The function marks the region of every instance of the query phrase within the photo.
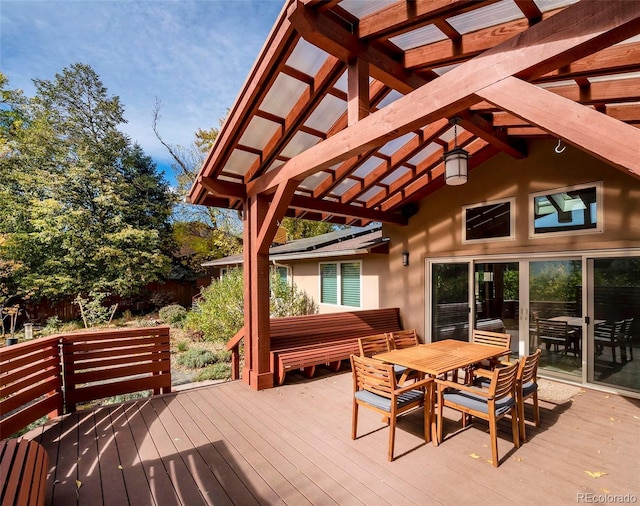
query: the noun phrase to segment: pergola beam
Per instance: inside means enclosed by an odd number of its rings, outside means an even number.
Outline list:
[[[478,92],[478,95],[504,109],[560,137],[566,142],[636,177],[640,177],[640,158],[637,153],[640,142],[640,130],[586,107],[513,77],[503,80]],[[528,100],[521,100],[525,95]]]
[[[348,128],[291,159],[282,166],[249,183],[247,188],[250,195],[269,191],[283,181],[290,179],[302,180],[309,175],[402,135],[443,117],[449,117],[481,100],[476,93],[506,78],[517,75],[533,78],[630,37],[640,31],[640,2],[613,1],[581,2],[573,5],[522,33],[448,72]]]

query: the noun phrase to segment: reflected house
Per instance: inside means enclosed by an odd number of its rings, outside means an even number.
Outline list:
[[[359,2],[347,0],[330,3],[287,1],[189,194],[190,203],[243,210],[246,281],[245,353],[252,358],[242,380],[258,391],[274,385],[268,359],[269,343],[265,272],[270,268],[269,247],[284,215],[357,226],[380,222],[389,252],[376,263],[373,299],[381,307],[400,307],[404,327],[415,328],[426,343],[449,337],[466,340],[479,322],[499,321],[513,337],[512,356],[523,356],[542,346],[540,374],[584,385],[598,385],[622,392],[640,392],[640,313],[640,144],[638,94],[640,80],[639,3],[626,1],[480,2],[441,5],[429,2]],[[571,343],[547,347],[538,335],[538,320],[570,320]],[[624,320],[623,330],[613,345],[600,346],[603,330]]]

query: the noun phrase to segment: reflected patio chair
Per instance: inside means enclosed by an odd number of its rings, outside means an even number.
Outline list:
[[[438,385],[437,404],[437,414],[438,440],[442,442],[443,420],[443,408],[447,407],[462,412],[462,426],[466,427],[468,415],[474,416],[488,421],[490,431],[492,454],[492,462],[495,467],[499,466],[497,440],[497,422],[506,415],[511,415],[513,443],[516,448],[520,446],[517,410],[516,385],[516,379],[519,366],[517,362],[503,367],[498,367],[492,372],[486,371],[491,378],[488,390],[481,387],[462,385],[450,381],[439,379],[435,380]]]
[[[598,325],[594,329],[594,341],[596,352],[601,353],[605,347],[611,348],[612,360],[613,364],[617,364],[616,356],[617,354],[616,349],[620,347],[620,355],[621,363],[625,363],[626,359],[625,320],[622,320]]]
[[[399,388],[396,383],[396,379],[392,365],[373,359],[351,355],[351,361],[353,380],[352,440],[357,439],[357,432],[358,412],[360,406],[370,409],[383,416],[383,420],[389,425],[388,461],[393,461],[396,423],[399,415],[415,408],[424,407],[424,434],[425,442],[430,442],[431,408],[430,390],[429,385],[434,379],[428,378]]]
[[[544,343],[547,350],[553,348],[553,351],[559,352],[559,347],[563,346],[563,354],[566,354],[571,348],[572,339],[575,332],[569,329],[567,322],[544,319],[539,319],[537,322],[537,331],[538,343],[540,344]]]
[[[629,348],[629,360],[633,360],[633,337],[631,333],[631,329],[633,322],[634,318],[629,318],[624,320],[625,322],[624,329],[623,329],[625,345]]]

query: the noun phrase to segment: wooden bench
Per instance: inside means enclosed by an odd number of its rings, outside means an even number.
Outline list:
[[[274,384],[282,384],[288,371],[302,369],[307,377],[313,377],[317,365],[328,365],[333,372],[339,370],[342,360],[349,360],[350,354],[359,354],[358,338],[368,335],[401,330],[399,308],[385,308],[385,309],[354,311],[340,313],[322,314],[277,318],[271,319],[271,369],[274,373]]]
[[[48,470],[48,456],[44,448],[37,442],[25,439],[8,439],[0,441],[0,505],[5,506],[26,506],[45,505],[45,494],[46,478]]]

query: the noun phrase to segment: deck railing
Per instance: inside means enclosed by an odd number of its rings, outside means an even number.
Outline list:
[[[86,402],[128,393],[151,390],[156,394],[171,392],[170,350],[169,327],[149,327],[132,329],[99,331],[57,335],[41,338],[0,349],[0,439],[6,438],[44,416],[55,416],[75,411],[77,403]]]

